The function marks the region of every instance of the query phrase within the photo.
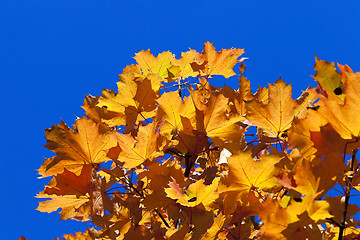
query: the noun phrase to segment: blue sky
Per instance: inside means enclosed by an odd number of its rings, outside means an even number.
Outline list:
[[[49,180],[37,180],[37,170],[45,158],[53,155],[42,146],[46,143],[43,129],[63,121],[72,126],[76,116],[83,116],[82,104],[86,94],[99,95],[103,88],[116,90],[118,75],[126,65],[134,63],[133,57],[137,51],[151,49],[153,54],[170,50],[178,56],[190,47],[200,52],[204,41],[211,41],[217,49],[234,47],[245,48],[247,63],[246,75],[252,82],[253,91],[258,85],[267,86],[267,82],[274,83],[280,76],[288,83],[293,83],[295,98],[310,85],[315,86],[313,79],[314,54],[321,59],[347,64],[356,71],[360,71],[360,1],[341,1],[239,1],[155,1],[135,1],[109,0],[105,1],[61,0],[0,0],[0,75],[2,94],[1,124],[2,128],[1,151],[2,172],[0,205],[4,207],[0,220],[1,239],[16,239],[22,235],[30,239],[51,239],[66,233],[85,230],[89,225],[72,221],[60,221],[57,213],[48,214],[35,211],[38,200],[34,197]],[[229,85],[237,89],[237,79],[220,80],[214,84],[220,86]]]

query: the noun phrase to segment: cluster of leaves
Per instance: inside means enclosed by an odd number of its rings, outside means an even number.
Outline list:
[[[54,157],[46,159],[38,171],[42,177],[52,177],[51,181],[36,197],[50,199],[39,203],[38,211],[51,212],[61,209],[61,220],[74,219],[80,221],[91,221],[94,225],[84,233],[63,236],[68,239],[335,239],[359,237],[358,222],[353,217],[360,209],[355,205],[349,204],[350,194],[360,189],[360,175],[355,155],[360,143],[360,73],[355,73],[347,66],[338,65],[341,72],[337,71],[334,64],[316,58],[314,79],[319,83],[317,87],[308,89],[296,100],[292,100],[292,87],[280,79],[266,88],[259,88],[256,93],[252,92],[249,81],[244,76],[243,49],[223,49],[217,52],[211,43],[206,42],[201,53],[190,49],[177,60],[171,52],[163,52],[156,57],[148,51],[141,51],[134,57],[137,63],[126,67],[120,75],[117,92],[105,89],[100,97],[86,96],[83,107],[86,115],[76,120],[72,130],[63,122],[46,130],[47,148],[56,153]],[[210,84],[213,76],[218,75],[228,78],[235,75],[233,68],[237,63],[241,63],[238,90],[227,87],[215,87]],[[338,186],[339,196],[329,196],[329,191],[334,193],[334,186]]]

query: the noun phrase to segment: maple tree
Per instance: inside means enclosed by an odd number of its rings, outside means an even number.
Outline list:
[[[137,63],[126,67],[120,75],[117,92],[105,89],[99,97],[87,96],[84,101],[85,116],[77,119],[72,129],[63,122],[46,129],[46,147],[56,155],[46,159],[38,171],[42,177],[52,177],[49,183],[36,197],[48,199],[40,202],[37,211],[52,212],[61,208],[60,219],[64,220],[91,221],[94,226],[83,233],[64,235],[65,239],[360,239],[359,222],[353,217],[360,210],[358,206],[349,203],[349,199],[360,190],[360,171],[356,154],[360,144],[360,73],[354,73],[348,66],[338,65],[339,72],[334,64],[316,58],[314,79],[319,86],[306,89],[298,99],[292,99],[292,87],[280,79],[266,88],[259,88],[254,94],[244,74],[245,67],[242,49],[223,49],[217,52],[211,43],[206,42],[201,53],[191,49],[178,59],[170,52],[164,52],[155,57],[149,50],[139,52],[134,57]],[[215,75],[239,80],[239,88],[235,90],[227,86],[217,88],[210,83]],[[240,62],[240,73],[236,74],[233,67]]]

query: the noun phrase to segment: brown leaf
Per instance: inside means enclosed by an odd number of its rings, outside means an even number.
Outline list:
[[[88,218],[89,212],[79,212],[80,208],[85,204],[89,202],[90,198],[89,193],[91,181],[91,174],[92,170],[90,166],[86,165],[82,170],[81,174],[78,177],[76,174],[65,169],[63,173],[57,175],[50,181],[49,185],[45,187],[46,188],[35,197],[40,198],[51,198],[51,200],[47,200],[39,203],[37,210],[44,212],[51,212],[55,211],[59,208],[62,208],[61,215],[61,219],[77,218],[78,221],[82,219],[87,220]]]

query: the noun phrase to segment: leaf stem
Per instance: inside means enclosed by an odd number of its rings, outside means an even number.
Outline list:
[[[139,112],[139,115],[140,113],[141,117],[143,117],[143,118],[147,123],[148,125],[149,123],[148,119],[146,119],[142,113],[143,112]]]
[[[351,187],[351,183],[353,179],[353,173],[352,173],[347,177],[345,195],[345,199],[342,217],[341,222],[339,228],[339,233],[338,240],[342,240],[345,227],[348,204],[350,196]],[[354,169],[354,166],[355,158],[357,151],[357,149],[356,149],[352,151],[352,157],[350,163],[350,169],[351,173]]]

